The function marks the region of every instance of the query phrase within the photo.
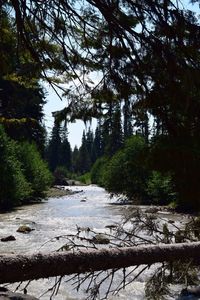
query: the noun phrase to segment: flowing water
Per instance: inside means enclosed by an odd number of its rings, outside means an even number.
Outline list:
[[[91,185],[82,187],[73,186],[69,188],[78,193],[58,198],[51,198],[47,201],[37,204],[24,206],[12,211],[8,213],[0,214],[0,238],[10,235],[14,235],[17,240],[9,242],[0,242],[0,254],[9,254],[13,253],[18,254],[33,254],[39,251],[44,253],[55,251],[65,243],[64,239],[54,239],[58,236],[63,236],[72,233],[76,233],[77,226],[84,227],[89,227],[97,232],[105,232],[105,226],[120,223],[124,215],[130,208],[131,206],[109,205],[117,200],[114,198],[110,199],[109,195],[104,189]],[[126,289],[120,292],[119,295],[112,296],[108,299],[145,299],[144,292],[144,285],[147,278],[144,276],[133,284],[129,285]],[[65,283],[65,278],[56,297],[51,298],[58,300],[87,299],[83,291],[76,292],[69,283]],[[53,285],[55,279],[52,278],[48,280],[33,281],[28,287],[28,293],[38,297],[41,295]],[[24,234],[16,232],[20,225],[28,225],[34,229],[28,234]],[[51,292],[40,297],[42,300],[46,300],[50,298]],[[179,223],[182,217],[176,216],[169,216],[176,219]],[[119,279],[121,274],[117,274]],[[24,285],[19,288],[23,289]],[[11,288],[14,288],[12,284]]]

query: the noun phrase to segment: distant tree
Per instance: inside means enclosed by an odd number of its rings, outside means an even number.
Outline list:
[[[86,145],[90,158],[91,162],[91,166],[94,163],[95,159],[94,145],[94,136],[93,132],[89,126],[89,129],[87,130],[86,137]]]
[[[72,152],[72,170],[74,173],[78,173],[79,171],[79,162],[78,164],[79,160],[79,150],[77,146],[75,146],[73,151]]]
[[[46,150],[47,155],[47,159],[49,166],[50,170],[53,172],[56,168],[58,165],[59,167],[60,159],[61,139],[61,126],[58,122],[54,122],[54,124],[49,141],[47,147],[47,152]]]
[[[72,165],[72,152],[70,144],[68,140],[67,131],[67,129],[65,128],[63,128],[63,132],[61,133],[61,137],[60,154],[59,165],[64,167],[67,168],[70,172]]]
[[[130,137],[133,133],[133,126],[132,121],[133,123],[133,117],[131,107],[131,102],[129,98],[129,96],[127,96],[126,98],[125,96],[123,107],[123,119],[124,117],[123,125],[123,129],[124,139],[126,139]]]
[[[91,157],[89,152],[88,149],[87,141],[85,131],[83,131],[82,142],[82,143],[79,150],[78,164],[78,168],[81,174],[85,173],[89,171],[91,167]]]
[[[109,155],[113,155],[122,147],[123,143],[123,136],[122,127],[121,112],[120,103],[116,103],[113,110],[111,125],[111,131],[109,137],[109,144],[108,149]]]
[[[102,132],[101,119],[99,119],[95,131],[93,146],[93,151],[95,159],[95,160],[103,155],[103,147]]]

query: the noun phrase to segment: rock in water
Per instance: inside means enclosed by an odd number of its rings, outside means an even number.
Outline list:
[[[2,243],[3,242],[13,241],[17,239],[13,236],[12,235],[2,238],[1,239]]]
[[[96,244],[108,244],[110,243],[110,239],[106,236],[102,234],[96,234],[92,239],[93,243]]]
[[[17,229],[17,232],[24,233],[28,233],[32,231],[33,230],[35,230],[26,225],[23,225],[21,226]]]

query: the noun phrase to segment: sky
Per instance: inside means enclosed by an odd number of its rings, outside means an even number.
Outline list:
[[[60,110],[66,107],[67,101],[64,97],[62,100],[60,99],[49,85],[45,84],[45,90],[47,94],[46,100],[47,102],[44,106],[44,119],[46,128],[49,134],[51,131],[54,123],[54,119],[52,116],[52,112]],[[84,130],[91,124],[85,125],[83,121],[79,120],[78,120],[74,123],[69,123],[67,127],[68,129],[68,139],[71,145],[72,150],[76,146],[80,147],[83,131]],[[91,125],[91,129],[95,130],[96,126],[96,121],[94,118]]]

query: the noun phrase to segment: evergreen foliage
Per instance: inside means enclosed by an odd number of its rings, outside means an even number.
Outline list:
[[[43,193],[50,185],[52,181],[52,176],[48,169],[47,164],[43,161],[39,152],[34,144],[29,144],[28,142],[20,143],[15,142],[8,138],[2,126],[0,126],[0,170],[3,175],[0,179],[0,208],[7,208],[27,202],[34,198],[34,197],[43,195]]]
[[[147,182],[147,193],[150,203],[157,205],[165,205],[174,202],[177,198],[174,187],[173,188],[172,177],[169,175],[162,175],[160,172],[156,171],[152,171]]]
[[[109,158],[105,156],[98,158],[94,164],[91,170],[91,182],[97,184],[101,186],[105,186],[105,182],[104,177],[105,171],[109,163]]]
[[[72,154],[72,171],[75,173],[79,173],[79,167],[78,163],[79,155],[79,150],[77,146],[75,146],[73,151]]]
[[[85,136],[85,131],[83,131],[82,142],[81,146],[79,150],[78,163],[78,167],[81,175],[89,171],[91,167],[91,155],[90,150],[92,150],[88,147],[90,147],[90,141],[88,141],[86,135]]]
[[[43,195],[43,192],[51,185],[52,181],[52,176],[49,170],[48,169],[47,163],[42,160],[41,156],[36,147],[34,144],[30,144],[27,142],[22,143],[18,144],[17,149],[17,156],[20,162],[21,162],[23,173],[26,179],[29,183],[31,187],[32,191],[32,196],[39,196]]]
[[[25,177],[23,171],[21,162],[17,159],[16,152],[16,144],[8,138],[2,126],[0,124],[0,171],[2,175],[0,178],[0,208],[8,208],[14,205],[18,205],[31,195],[32,190],[31,186]]]
[[[108,165],[104,174],[104,178],[105,186],[110,192],[120,194],[124,194],[129,198],[138,201],[138,200],[142,201],[147,200],[146,189],[147,180],[149,173],[146,160],[147,160],[148,150],[147,146],[143,137],[139,136],[133,136],[127,140],[123,149],[118,151],[111,159]]]
[[[46,155],[50,170],[54,172],[58,166],[62,166],[66,168],[70,171],[72,166],[72,158],[71,147],[68,140],[67,135],[67,130],[66,128],[62,128],[60,123],[55,121],[52,131],[50,139],[49,139],[46,151]]]
[[[71,174],[70,174],[68,169],[64,166],[57,166],[53,173],[54,181],[52,182],[56,185],[66,185],[66,178],[70,178],[71,176]]]
[[[60,153],[61,139],[60,124],[56,122],[55,122],[53,127],[50,139],[48,144],[47,151],[47,158],[50,170],[53,172],[59,164],[60,160]]]

